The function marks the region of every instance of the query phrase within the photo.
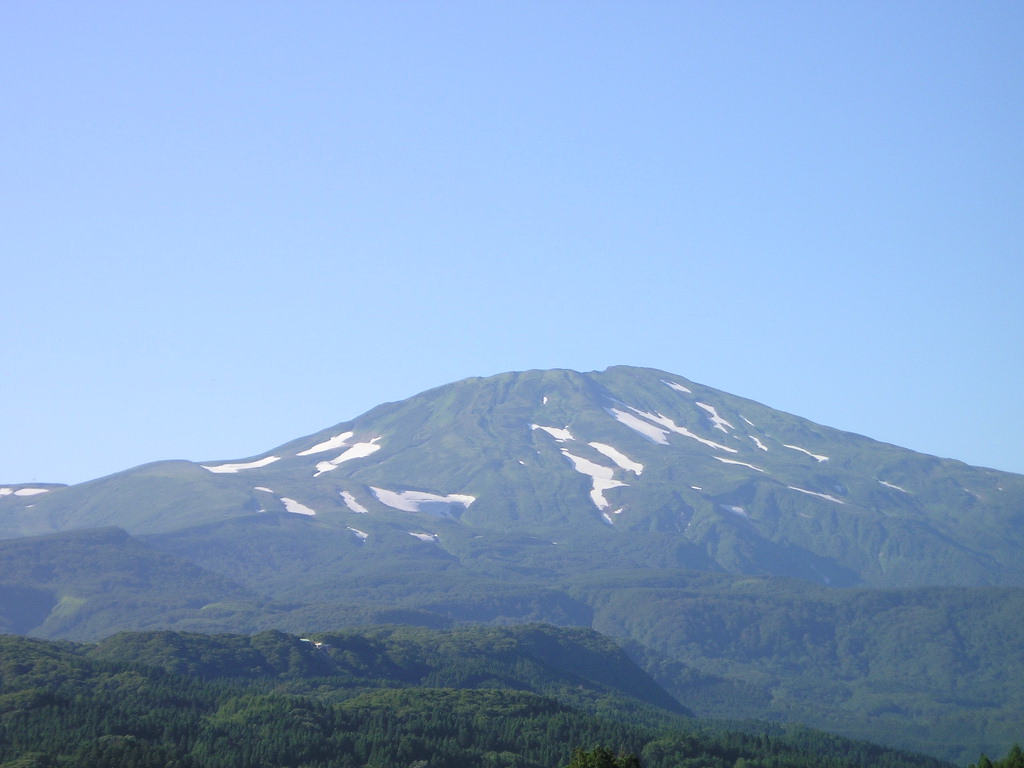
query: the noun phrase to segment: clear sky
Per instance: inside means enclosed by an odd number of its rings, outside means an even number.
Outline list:
[[[466,377],[535,368],[601,369],[617,363],[655,367],[842,429],[969,463],[1024,473],[1024,2],[1008,2],[550,2],[13,2],[0,2],[0,482],[79,482],[159,459],[240,459],[359,415],[375,405]]]

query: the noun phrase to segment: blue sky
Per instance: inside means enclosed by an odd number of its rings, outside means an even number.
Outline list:
[[[1024,226],[1023,4],[922,2],[360,2],[3,3],[0,7],[0,196],[1,295],[0,482],[79,482],[158,459],[240,459],[359,415],[370,407],[465,377],[536,368],[596,370],[620,363],[655,367],[834,426],[929,453],[1024,473]]]

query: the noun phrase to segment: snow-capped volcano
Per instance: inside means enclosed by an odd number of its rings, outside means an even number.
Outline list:
[[[1022,507],[1024,484],[1020,476],[943,460],[825,427],[662,371],[619,366],[602,372],[532,371],[465,380],[437,388],[252,457],[199,463],[163,461],[76,486],[40,493],[21,487],[0,498],[5,510],[0,524],[7,536],[115,524],[137,534],[171,534],[215,524],[228,529],[261,516],[287,514],[324,530],[350,530],[357,519],[361,552],[388,545],[388,531],[423,534],[412,539],[458,559],[466,556],[458,544],[525,536],[556,543],[545,556],[531,548],[529,557],[558,562],[565,547],[605,553],[640,552],[650,566],[783,574],[833,584],[935,584],[940,572],[963,584],[1024,583],[1019,526],[1011,525]]]

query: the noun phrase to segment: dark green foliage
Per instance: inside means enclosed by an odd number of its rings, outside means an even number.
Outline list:
[[[633,722],[610,718],[537,693],[503,687],[462,688],[422,686],[422,677],[468,649],[482,659],[489,648],[499,657],[518,647],[536,647],[535,632],[556,637],[556,630],[538,628],[505,638],[493,629],[434,637],[385,628],[331,636],[339,645],[328,650],[280,633],[209,638],[158,633],[119,636],[97,647],[0,636],[0,767],[105,768],[112,766],[219,768],[404,766],[542,768],[568,764],[582,768],[639,768],[638,754],[646,768],[761,765],[773,768],[943,768],[938,761],[811,732],[747,734],[633,707]],[[602,640],[568,636],[568,642],[589,643],[600,653]],[[399,688],[387,687],[395,678],[420,678]],[[390,677],[378,681],[369,670],[386,670]],[[583,675],[576,684],[602,689]],[[598,745],[573,753],[571,745]],[[525,676],[539,681],[539,668]]]
[[[574,749],[567,768],[642,768],[639,759],[635,754],[627,754],[621,751],[617,753],[608,747],[599,746],[587,751],[581,748]]]
[[[1019,744],[1015,743],[1004,758],[1000,760],[993,761],[984,754],[981,755],[977,764],[972,764],[969,768],[1024,768],[1024,751]]]
[[[654,707],[682,714],[683,708],[629,659],[618,646],[592,630],[534,625],[507,627],[468,626],[446,631],[394,626],[316,634],[306,640],[274,630],[250,636],[168,632],[121,633],[98,643],[87,652],[88,659],[134,664],[207,679],[265,679],[279,681],[317,680],[327,687],[347,689],[416,686],[447,688],[506,688],[543,694],[593,710],[613,707],[627,711]]]

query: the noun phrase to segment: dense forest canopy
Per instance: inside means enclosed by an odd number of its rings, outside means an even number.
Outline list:
[[[661,706],[643,673],[597,633],[537,626],[502,629],[488,627],[441,633],[390,627],[335,633],[324,639],[302,638],[275,631],[252,636],[179,634],[170,632],[125,633],[95,645],[0,636],[0,766],[106,768],[110,766],[200,768],[409,766],[455,768],[474,765],[516,768],[637,768],[727,768],[761,766],[768,768],[945,768],[941,761],[795,727],[728,728]],[[592,664],[573,674],[566,653],[593,653]]]

